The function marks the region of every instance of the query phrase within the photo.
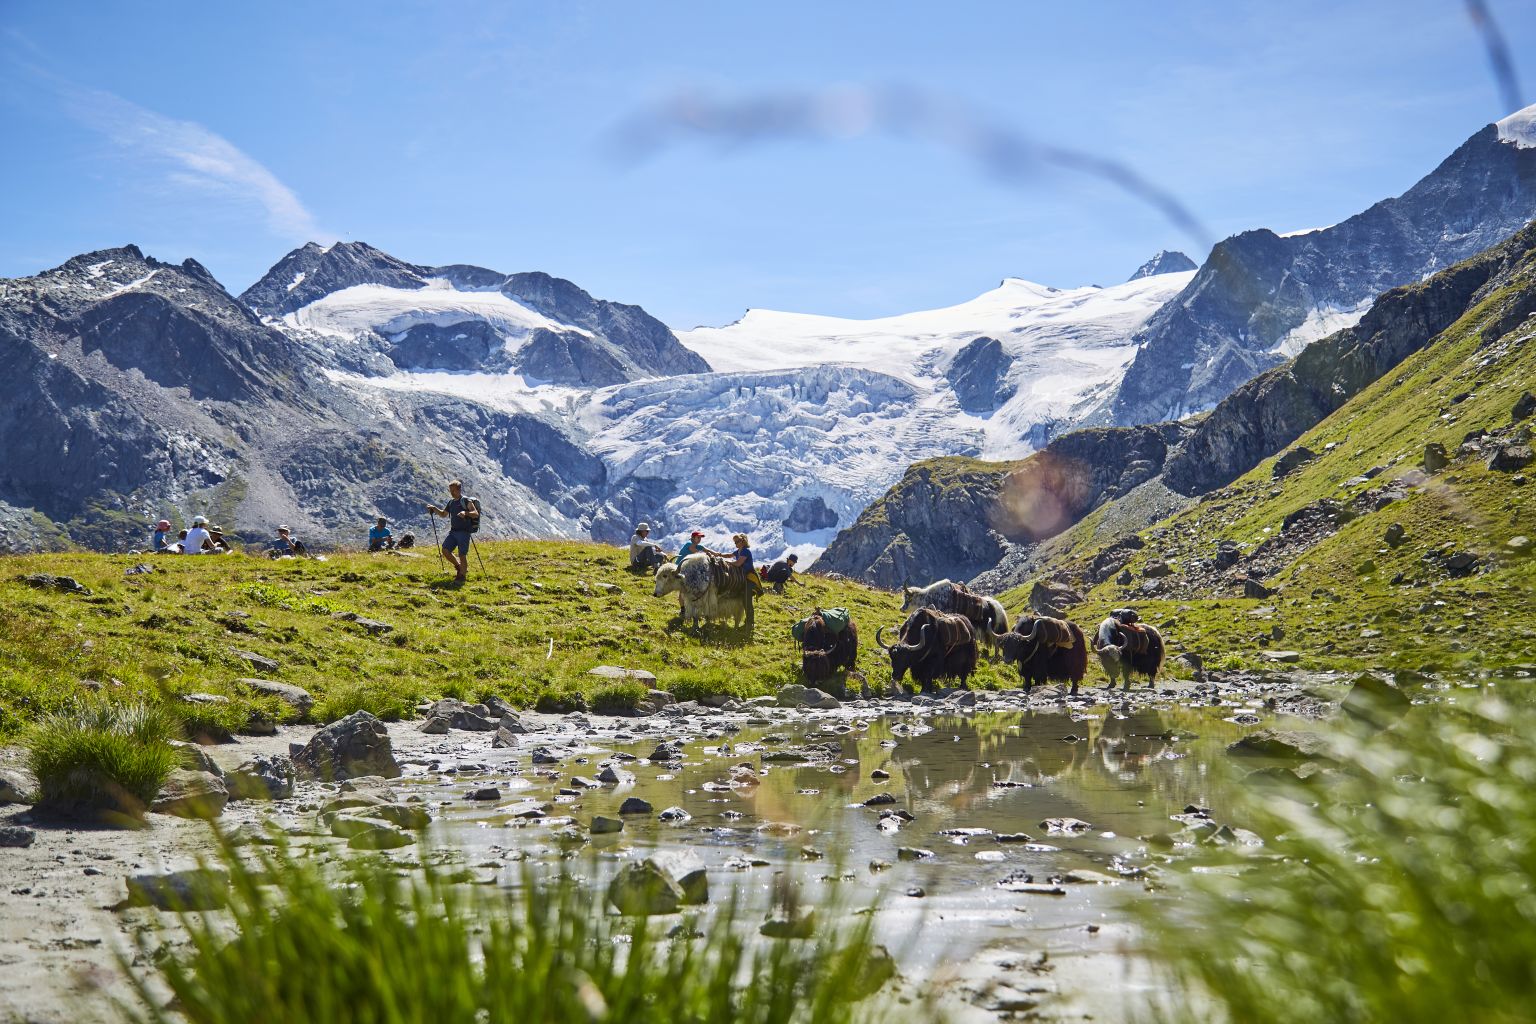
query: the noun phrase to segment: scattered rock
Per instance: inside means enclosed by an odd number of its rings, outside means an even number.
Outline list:
[[[609,764],[598,773],[597,778],[599,782],[611,785],[626,785],[635,783],[635,777],[633,773]]]
[[[377,851],[396,849],[416,843],[415,837],[391,825],[375,824],[356,833],[350,838],[348,845],[350,849]]]
[[[1511,410],[1511,422],[1517,422],[1531,416],[1536,410],[1536,397],[1529,391],[1525,391],[1516,401]]]
[[[1265,661],[1288,664],[1300,663],[1301,653],[1293,650],[1265,650],[1258,653]]]
[[[1052,580],[1042,580],[1035,583],[1031,589],[1028,601],[1030,608],[1038,614],[1053,617],[1063,617],[1067,610],[1083,603],[1083,595],[1068,584]]]
[[[1411,705],[1411,701],[1401,690],[1377,676],[1363,672],[1353,680],[1353,685],[1341,704],[1341,710],[1352,717],[1381,726],[1387,725],[1403,715]]]
[[[1240,739],[1228,746],[1228,752],[1236,755],[1263,756],[1284,759],[1307,760],[1328,759],[1330,751],[1324,739],[1317,734],[1295,730],[1270,728],[1261,730]]]
[[[1173,569],[1167,562],[1161,559],[1152,559],[1146,563],[1142,571],[1142,575],[1150,579],[1160,579],[1172,575]]]
[[[241,678],[235,680],[236,684],[245,687],[258,693],[276,697],[291,708],[300,720],[306,719],[313,707],[314,702],[311,694],[304,688],[290,684],[257,678]]]
[[[331,615],[333,619],[350,622],[360,627],[371,635],[376,636],[391,632],[394,628],[391,624],[362,617],[353,612],[338,612]]]
[[[608,900],[620,913],[633,916],[644,916],[675,913],[683,903],[683,892],[678,882],[652,859],[627,865],[616,874],[610,883],[607,894]]]
[[[230,648],[229,653],[236,658],[261,671],[276,673],[279,669],[279,664],[272,659],[247,651]]]
[[[0,825],[0,848],[22,848],[31,846],[35,840],[36,832],[27,826],[13,825]]]
[[[625,823],[620,819],[601,815],[597,815],[591,820],[590,831],[594,834],[608,834],[622,832]]]
[[[621,815],[650,815],[653,811],[653,806],[647,801],[638,797],[628,797],[621,805],[618,812]]]
[[[227,905],[230,886],[230,874],[223,869],[202,867],[175,871],[143,873],[130,876],[126,882],[130,903],[164,910],[183,911],[197,911],[218,909]]]
[[[223,771],[201,745],[173,739],[169,744],[176,753],[181,766],[187,770],[204,772],[221,777],[225,775]]]
[[[41,573],[25,575],[18,577],[19,581],[29,586],[39,589],[48,589],[85,596],[90,596],[92,592],[73,578],[66,576]]]
[[[1119,884],[1121,879],[1104,873],[1088,869],[1074,869],[1066,873],[1063,877],[1063,881],[1073,884],[1086,884],[1109,885]]]
[[[1426,443],[1422,460],[1422,466],[1425,471],[1432,474],[1441,471],[1449,465],[1450,459],[1443,443],[1437,442]]]
[[[576,713],[585,713],[589,711],[589,706],[584,696],[577,692],[559,693],[544,693],[536,701],[535,710],[541,713],[562,715]]]
[[[882,792],[874,795],[863,802],[863,806],[869,807],[893,804],[896,802],[896,798],[888,792]]]
[[[1067,817],[1049,818],[1042,821],[1040,825],[1047,833],[1062,834],[1071,834],[1086,831],[1093,827],[1090,823],[1079,819]]]
[[[607,665],[600,665],[590,670],[587,674],[596,677],[621,682],[639,682],[649,688],[654,689],[657,685],[657,677],[651,672],[644,670]]]
[[[279,800],[291,798],[294,792],[296,772],[293,762],[288,756],[279,754],[257,755],[243,763],[228,774],[226,779],[231,799],[242,800]]]
[[[686,905],[701,905],[709,902],[709,893],[707,873],[703,860],[691,850],[679,849],[659,851],[651,855],[648,859],[677,883],[682,893],[682,903]]]
[[[500,790],[495,787],[482,787],[469,791],[466,795],[466,799],[473,801],[496,801],[500,800],[501,796]]]
[[[1288,450],[1276,459],[1272,471],[1273,478],[1277,479],[1285,477],[1301,466],[1317,458],[1317,454],[1305,446],[1300,446]]]
[[[229,793],[223,780],[212,773],[177,768],[170,774],[150,808],[153,812],[187,818],[211,818],[220,815],[229,799]]]
[[[666,763],[681,760],[683,756],[683,751],[680,745],[664,742],[659,744],[649,755],[647,759],[654,763]]]
[[[10,803],[31,804],[35,802],[37,789],[36,780],[27,772],[9,768],[0,768],[0,804]]]
[[[921,848],[905,847],[900,847],[897,851],[898,860],[911,861],[931,859],[935,856],[933,851]]]
[[[1492,471],[1507,472],[1514,472],[1521,469],[1530,464],[1533,458],[1533,449],[1527,445],[1512,445],[1503,445],[1497,448],[1487,462],[1487,468]]]
[[[444,735],[450,732],[451,727],[448,719],[440,716],[431,716],[424,719],[418,727],[419,732],[430,735]]]
[[[1385,531],[1383,537],[1384,542],[1389,546],[1394,548],[1402,544],[1406,536],[1406,532],[1401,523],[1392,523]]]
[[[658,816],[659,820],[663,822],[679,824],[684,823],[692,819],[692,815],[684,809],[680,807],[675,806],[664,809]]]
[[[1447,572],[1453,576],[1466,576],[1480,563],[1480,556],[1473,552],[1467,551],[1457,551],[1445,558],[1442,563]]]
[[[1505,543],[1505,548],[1513,554],[1522,556],[1528,554],[1532,551],[1533,544],[1530,538],[1524,535],[1520,535],[1512,538]]]
[[[764,937],[780,939],[807,939],[813,937],[816,926],[816,911],[812,909],[801,912],[777,911],[760,926],[759,933]]]
[[[401,771],[394,757],[388,731],[384,723],[367,711],[358,711],[320,730],[293,757],[296,768],[325,781],[336,781],[361,776],[376,775],[388,778],[399,778]]]

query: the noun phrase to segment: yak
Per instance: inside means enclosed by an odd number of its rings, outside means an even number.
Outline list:
[[[1153,688],[1164,663],[1165,649],[1161,635],[1154,627],[1138,622],[1136,613],[1128,608],[1114,611],[1099,625],[1095,640],[1095,650],[1109,681],[1108,688],[1114,690],[1117,677],[1124,678],[1124,689],[1129,689],[1131,677],[1135,673],[1148,677],[1148,688]]]
[[[877,640],[891,658],[893,683],[899,683],[909,671],[925,693],[931,691],[935,679],[956,678],[964,687],[977,665],[977,648],[974,628],[969,620],[961,615],[936,611],[931,608],[918,608],[901,627],[897,644],[883,645],[883,627],[877,631]]]
[[[1009,618],[1003,605],[994,598],[974,594],[964,584],[944,579],[921,588],[903,585],[903,602],[901,610],[905,612],[927,607],[943,612],[964,615],[996,654],[998,638],[1009,631]]]
[[[729,570],[724,561],[706,553],[688,555],[680,563],[666,562],[656,570],[654,593],[658,597],[677,592],[681,604],[680,617],[683,621],[691,620],[696,629],[702,622],[731,618],[733,626],[740,627],[744,619],[747,626],[752,627],[754,619],[753,596],[749,586],[729,587]]]
[[[855,668],[857,655],[857,632],[855,623],[850,620],[841,633],[835,633],[826,625],[818,608],[805,622],[802,635],[802,671],[807,684],[813,684],[830,678],[838,669],[849,670]]]
[[[1087,641],[1083,632],[1076,624],[1056,618],[1027,616],[1016,622],[1011,631],[999,638],[1003,663],[1016,664],[1026,693],[1039,683],[1047,681],[1071,683],[1071,694],[1075,694],[1086,673],[1088,661]]]

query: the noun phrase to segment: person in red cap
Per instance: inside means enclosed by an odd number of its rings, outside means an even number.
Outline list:
[[[158,554],[170,552],[169,534],[173,525],[167,520],[162,519],[156,524],[153,536],[152,551]]]
[[[675,562],[680,566],[683,560],[689,555],[699,553],[715,554],[703,546],[702,541],[705,535],[702,531],[695,530],[690,535],[690,539],[680,547],[679,552],[675,558]]]

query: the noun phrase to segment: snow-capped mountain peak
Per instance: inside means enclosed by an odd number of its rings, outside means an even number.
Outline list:
[[[1197,269],[1197,264],[1181,251],[1160,250],[1132,274],[1129,280],[1134,281],[1142,278],[1171,273],[1178,273]]]
[[[1536,103],[1495,122],[1500,140],[1524,149],[1536,149]]]

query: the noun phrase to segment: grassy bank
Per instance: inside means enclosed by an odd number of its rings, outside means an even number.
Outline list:
[[[627,572],[625,550],[596,544],[567,542],[487,542],[480,545],[485,563],[462,589],[449,586],[430,549],[416,556],[341,554],[319,561],[245,557],[159,558],[88,554],[42,555],[0,559],[0,736],[12,736],[27,722],[85,695],[100,694],[115,702],[142,699],[180,706],[179,696],[200,692],[230,699],[229,705],[198,705],[196,714],[238,725],[257,707],[280,717],[283,706],[236,683],[241,677],[262,677],[303,686],[316,697],[315,718],[331,720],[361,708],[386,717],[407,714],[416,702],[442,696],[479,699],[495,694],[518,706],[532,706],[542,694],[575,692],[621,705],[635,694],[587,674],[602,664],[650,670],[680,700],[715,693],[762,695],[798,678],[798,655],[788,628],[818,605],[849,607],[861,630],[860,666],[875,681],[889,678],[889,664],[876,654],[875,629],[900,622],[898,597],[856,583],[804,577],[808,586],[760,600],[753,635],[716,625],[700,638],[676,623],[676,598],[654,598],[652,578]],[[20,577],[39,573],[70,576],[92,591],[89,596],[29,586]],[[276,671],[252,667],[241,651],[277,662]],[[1011,684],[1010,675],[986,669],[981,684]],[[385,632],[340,617],[349,614],[387,624]],[[139,562],[154,566],[152,574],[124,575]]]

